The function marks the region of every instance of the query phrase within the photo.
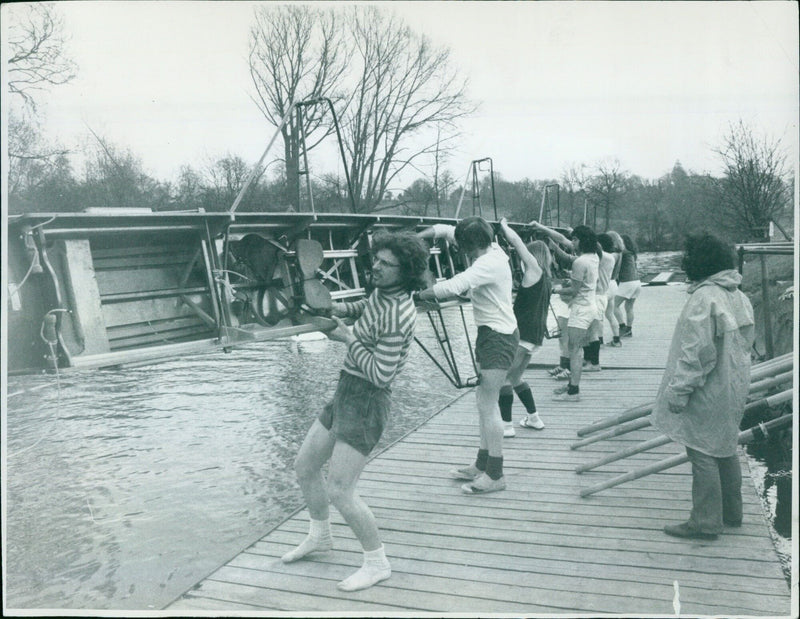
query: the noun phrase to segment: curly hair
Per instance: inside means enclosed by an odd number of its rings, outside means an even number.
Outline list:
[[[597,236],[597,240],[600,245],[605,252],[609,253],[613,253],[615,250],[614,242],[611,236],[607,233],[603,233]]]
[[[475,249],[483,249],[487,247],[491,244],[494,234],[492,228],[486,220],[481,217],[474,216],[465,218],[456,225],[455,232],[455,240],[461,250],[467,253]]]
[[[578,225],[573,230],[571,234],[572,237],[577,237],[580,243],[579,253],[583,254],[588,253],[596,253],[597,243],[597,237],[594,231],[586,225]]]
[[[685,242],[685,249],[681,266],[690,281],[700,281],[721,271],[735,268],[735,260],[733,247],[727,242],[706,231],[702,231],[698,233],[687,235]]]
[[[380,232],[373,237],[371,250],[373,255],[383,249],[391,251],[398,261],[403,282],[403,287],[409,292],[425,288],[426,286],[425,274],[428,268],[429,251],[425,243],[415,235],[407,232]]]

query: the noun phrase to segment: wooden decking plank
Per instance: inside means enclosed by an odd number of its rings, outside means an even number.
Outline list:
[[[267,596],[267,592],[304,594],[308,590],[309,578],[312,583],[312,590],[325,600],[325,608],[331,611],[346,610],[351,600],[358,599],[364,606],[363,610],[390,609],[448,611],[452,604],[452,588],[431,586],[436,584],[436,578],[428,578],[422,588],[416,580],[412,583],[408,575],[400,573],[393,578],[390,586],[376,587],[354,593],[339,592],[335,584],[356,570],[361,559],[358,553],[349,553],[348,558],[354,565],[331,564],[327,566],[309,564],[297,575],[292,573],[294,566],[285,566],[278,560],[271,563],[279,569],[271,571],[235,567],[229,564],[223,567],[210,577],[215,581],[248,586],[260,589],[259,595]],[[524,612],[530,609],[530,603],[513,599],[488,599],[484,596],[483,601],[479,596],[463,594],[465,601],[471,605],[479,606],[482,602],[501,608],[501,612]]]
[[[573,503],[576,507],[593,504],[618,505],[623,498],[629,506],[634,501],[645,504],[652,500],[663,499],[665,494],[685,491],[688,493],[690,489],[690,482],[683,486],[672,488],[659,482],[659,488],[655,489],[644,485],[638,485],[632,488],[623,488],[619,486],[585,498],[581,498]],[[445,492],[449,495],[459,495],[457,481],[443,478],[417,476],[411,481],[406,477],[391,473],[364,473],[363,482],[373,484],[389,485],[399,492],[410,490],[424,494]],[[515,490],[516,498],[507,500],[541,501],[543,492],[541,484],[517,477]],[[558,493],[564,495],[575,494],[583,486],[573,483]],[[585,486],[595,483],[600,478],[592,479],[585,475],[579,477],[587,480]],[[760,505],[757,498],[748,498],[744,504]],[[682,497],[675,498],[676,504],[688,500]],[[688,507],[691,503],[685,503]]]
[[[303,591],[286,591],[261,587],[237,582],[219,581],[212,577],[203,581],[199,587],[194,589],[169,609],[178,608],[183,611],[193,609],[192,599],[213,599],[230,602],[237,605],[250,605],[256,610],[264,611],[264,609],[289,612],[318,610],[322,606],[326,612],[335,612],[404,611],[407,607],[365,602],[351,596],[339,599],[316,593],[307,593]],[[304,585],[308,587],[309,582],[307,578]],[[312,587],[305,591],[315,591]],[[331,588],[336,591],[335,585]]]
[[[652,539],[652,530],[661,530],[657,523],[659,519],[644,515],[634,516],[629,515],[622,519],[614,520],[614,526],[598,529],[596,522],[604,517],[610,516],[610,510],[580,514],[576,514],[566,509],[554,510],[547,505],[543,508],[527,509],[520,508],[512,509],[493,506],[491,518],[519,524],[523,532],[530,528],[536,528],[528,533],[536,534],[554,532],[569,526],[570,535],[575,534],[578,527],[597,536],[615,538],[620,534],[619,528],[625,529],[630,539]],[[452,523],[452,518],[457,517],[468,525],[468,518],[485,519],[485,508],[481,506],[455,508],[449,505],[436,504],[432,506],[421,503],[415,504],[407,500],[388,500],[372,497],[370,504],[376,516],[385,512],[387,517],[403,510],[407,520],[415,520],[422,517],[429,523]],[[684,515],[684,511],[675,509],[665,510],[668,517],[677,519]],[[740,529],[728,530],[732,541],[741,538]]]
[[[648,564],[652,556],[658,556],[660,561],[685,560],[702,565],[707,561],[714,562],[719,559],[724,559],[729,573],[752,569],[753,564],[765,561],[769,564],[772,557],[763,552],[757,553],[755,548],[748,547],[748,557],[741,557],[745,543],[737,546],[714,544],[707,541],[662,540],[650,534],[639,539],[629,537],[635,531],[627,529],[617,537],[601,537],[585,535],[588,531],[566,525],[563,533],[548,533],[530,525],[526,531],[524,526],[499,519],[485,523],[482,527],[471,525],[455,519],[449,524],[431,523],[417,519],[411,522],[384,517],[382,531],[393,532],[394,539],[413,528],[414,533],[425,538],[431,547],[438,547],[437,540],[446,540],[446,547],[470,541],[479,543],[490,542],[496,547],[504,546],[511,554],[540,553],[542,547],[548,552],[558,547],[558,554],[564,558],[590,560],[590,554],[605,555],[607,560],[630,561],[633,555],[646,555]],[[347,534],[346,525],[333,521],[332,526],[341,527],[342,535]],[[303,530],[305,523],[296,523],[297,528]]]
[[[664,524],[685,519],[691,507],[691,469],[689,463],[582,498],[579,491],[624,472],[682,453],[682,447],[671,443],[577,475],[574,468],[659,435],[652,427],[571,450],[579,428],[653,400],[660,382],[674,320],[685,299],[683,288],[670,285],[642,289],[633,338],[623,338],[623,347],[601,349],[602,372],[586,374],[581,383],[581,402],[554,402],[551,392],[558,384],[541,369],[558,357],[557,343],[549,340],[525,375],[547,428],[539,433],[517,427],[517,437],[504,440],[504,466],[509,489],[488,497],[465,496],[447,473],[474,460],[479,439],[474,394],[454,392],[454,400],[425,423],[371,460],[363,471],[358,490],[375,513],[393,568],[392,578],[368,590],[352,594],[339,593],[334,584],[361,563],[360,545],[335,509],[330,512],[336,549],[288,566],[279,557],[306,537],[308,512],[299,511],[178,600],[169,609],[217,609],[249,607],[296,612],[344,612],[573,614],[580,613],[673,614],[674,582],[679,583],[681,614],[789,615],[790,596],[747,465],[743,467],[744,524],[712,542],[669,538],[661,530]],[[522,406],[515,400],[514,420],[521,418]]]
[[[617,608],[622,612],[636,612],[643,599],[660,599],[665,601],[665,611],[670,611],[674,588],[672,583],[649,584],[640,590],[645,595],[641,599],[629,592],[623,595],[613,590],[603,590],[609,586],[607,582],[567,576],[542,578],[539,574],[531,575],[523,587],[518,586],[504,569],[440,563],[428,557],[421,557],[415,560],[401,559],[396,560],[395,575],[391,581],[391,588],[438,594],[452,592],[454,581],[465,581],[458,588],[465,605],[488,603],[495,607],[508,601],[524,604],[527,613],[556,609],[567,610],[572,609],[575,594],[581,595],[582,610],[602,612],[610,607]],[[331,576],[337,571],[337,563],[324,561],[286,566],[276,560],[246,553],[235,558],[235,566],[253,570],[273,573],[268,579],[272,587],[281,581],[283,573],[313,574],[315,578],[336,580]],[[719,595],[719,603],[727,604],[729,608],[742,608],[733,604],[749,602],[748,598],[731,591]],[[697,591],[687,586],[684,591],[684,602],[690,602]],[[354,549],[351,553],[353,562],[360,561],[360,553]],[[707,611],[715,607],[703,604],[700,608]],[[425,576],[421,580],[415,576]]]
[[[473,506],[456,505],[436,491],[430,491],[421,496],[419,492],[400,494],[394,491],[386,491],[381,483],[374,486],[359,488],[359,494],[366,499],[370,499],[370,505],[396,505],[398,510],[403,508],[410,512],[420,511],[427,513],[446,514],[450,513],[479,514],[485,513],[485,508],[480,504]],[[625,502],[609,503],[588,502],[582,506],[581,513],[594,518],[617,516],[619,507],[627,507],[628,516],[643,519],[652,518],[653,510],[663,513],[674,513],[678,517],[683,516],[691,506],[691,501],[686,499],[670,501],[662,501],[658,505],[648,500],[648,507],[630,506],[630,502],[627,498]],[[574,501],[549,497],[547,502],[530,498],[502,499],[498,497],[492,504],[494,512],[501,514],[507,512],[529,514],[549,513],[558,514],[575,512]],[[743,505],[745,516],[757,517],[762,515],[761,506],[755,503],[747,503]],[[746,520],[742,527],[728,532],[739,535],[757,525]]]
[[[634,580],[643,583],[654,584],[677,581],[691,583],[691,587],[700,588],[696,581],[696,574],[680,568],[665,570],[657,568],[641,568],[620,565],[608,566],[589,563],[579,566],[558,558],[552,559],[538,557],[534,558],[518,556],[511,566],[500,554],[486,553],[481,559],[481,566],[509,573],[520,572],[537,576],[543,574],[559,577],[575,577],[577,569],[582,577],[590,577],[604,581]],[[753,577],[749,574],[744,575],[711,573],[704,576],[703,584],[724,591],[740,591],[781,596],[785,594],[786,584],[774,579]],[[273,532],[268,541],[261,540],[242,554],[263,554],[271,558],[278,557],[304,539],[305,533],[281,530]],[[477,569],[475,563],[476,553],[450,546],[436,549],[435,560],[438,562]],[[392,556],[422,560],[431,560],[430,546],[395,542],[392,547]],[[336,540],[337,551],[359,553],[357,543],[350,539]],[[337,562],[336,558],[325,552],[313,556],[315,562]],[[513,574],[510,579],[517,579]]]
[[[466,580],[476,582],[518,583],[523,579],[525,589],[557,589],[568,594],[568,598],[579,593],[583,611],[619,608],[618,580],[606,578],[607,573],[602,567],[589,563],[574,572],[564,570],[564,563],[560,562],[556,571],[546,572],[540,559],[528,564],[520,557],[521,563],[513,568],[493,559],[498,555],[459,552],[455,549],[438,549],[434,557],[425,547],[395,544],[396,556],[413,560],[408,562],[398,559],[393,568],[395,574],[428,576],[446,573],[451,580]],[[703,605],[711,601],[726,608],[738,598],[737,604],[741,614],[743,604],[752,603],[752,594],[742,590],[741,584],[748,581],[729,575],[719,575],[716,586],[707,588],[697,586],[696,573],[676,571],[671,579],[655,578],[644,570],[636,573],[636,582],[625,589],[625,598],[633,599],[653,600],[654,586],[667,584],[670,590],[677,579],[684,590],[683,600],[702,600]],[[273,546],[274,542],[257,544],[256,550],[270,554],[266,556],[244,556],[253,552],[244,553],[234,560],[255,569],[297,570],[319,574],[318,570],[330,570],[323,565],[340,565],[344,557],[355,566],[360,559],[359,547],[355,541],[344,544],[334,552],[316,555],[313,561],[285,566],[275,557],[301,540],[296,537],[294,542]],[[765,595],[767,606],[778,607],[773,602],[780,602],[784,591],[776,590],[770,595],[763,586],[758,588],[759,595]],[[586,606],[584,595],[587,590],[602,597],[595,598],[606,602],[605,606],[594,604]],[[417,580],[415,586],[428,588],[429,584],[427,578]],[[564,602],[548,601],[551,611]],[[588,577],[595,580],[594,587],[588,588],[585,581]],[[534,602],[541,603],[545,599],[538,592]],[[655,574],[663,574],[663,570],[657,570]]]

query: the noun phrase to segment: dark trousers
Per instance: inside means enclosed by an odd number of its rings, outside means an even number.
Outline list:
[[[687,447],[686,452],[692,466],[693,481],[692,486],[692,499],[693,505],[689,522],[691,527],[702,532],[718,534],[722,531],[723,521],[736,522],[742,521],[741,468],[738,455],[721,458],[713,457]]]

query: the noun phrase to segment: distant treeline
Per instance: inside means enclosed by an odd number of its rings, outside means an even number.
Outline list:
[[[769,218],[748,220],[738,216],[725,189],[727,179],[686,172],[678,162],[670,172],[657,179],[647,179],[613,170],[613,175],[604,170],[583,180],[580,190],[567,174],[561,179],[508,181],[496,170],[493,181],[487,172],[474,185],[469,182],[466,191],[445,171],[436,183],[421,177],[399,193],[388,192],[373,212],[407,215],[451,217],[478,214],[493,220],[495,203],[498,215],[517,223],[542,218],[546,224],[573,227],[584,222],[600,231],[611,229],[631,234],[644,250],[678,249],[685,234],[701,228],[713,229],[737,241],[757,240],[765,236]],[[155,211],[184,210],[224,211],[231,207],[251,168],[241,157],[228,155],[200,169],[184,165],[176,182],[161,181],[145,173],[140,160],[129,152],[121,152],[104,143],[87,163],[81,175],[74,174],[68,155],[18,162],[9,177],[9,215],[30,212],[77,212],[89,207],[145,207]],[[279,212],[312,210],[307,188],[302,186],[300,206],[290,205],[283,169],[274,165],[271,176],[262,175],[253,180],[238,207],[238,211]],[[313,180],[311,191],[316,212],[353,212],[344,178],[328,176]],[[770,213],[785,229],[792,230],[791,185],[787,183],[785,206]]]

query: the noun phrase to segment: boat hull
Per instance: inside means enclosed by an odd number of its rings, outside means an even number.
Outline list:
[[[449,219],[375,215],[244,213],[125,212],[108,209],[98,213],[34,213],[8,220],[8,368],[11,373],[36,372],[44,369],[102,367],[145,362],[171,356],[318,331],[327,323],[312,306],[328,297],[333,300],[359,299],[369,292],[371,238],[381,230],[417,231],[436,223],[457,223]],[[459,255],[442,242],[431,249],[431,269],[434,280],[450,276],[464,266]],[[320,262],[307,274],[309,252]]]

